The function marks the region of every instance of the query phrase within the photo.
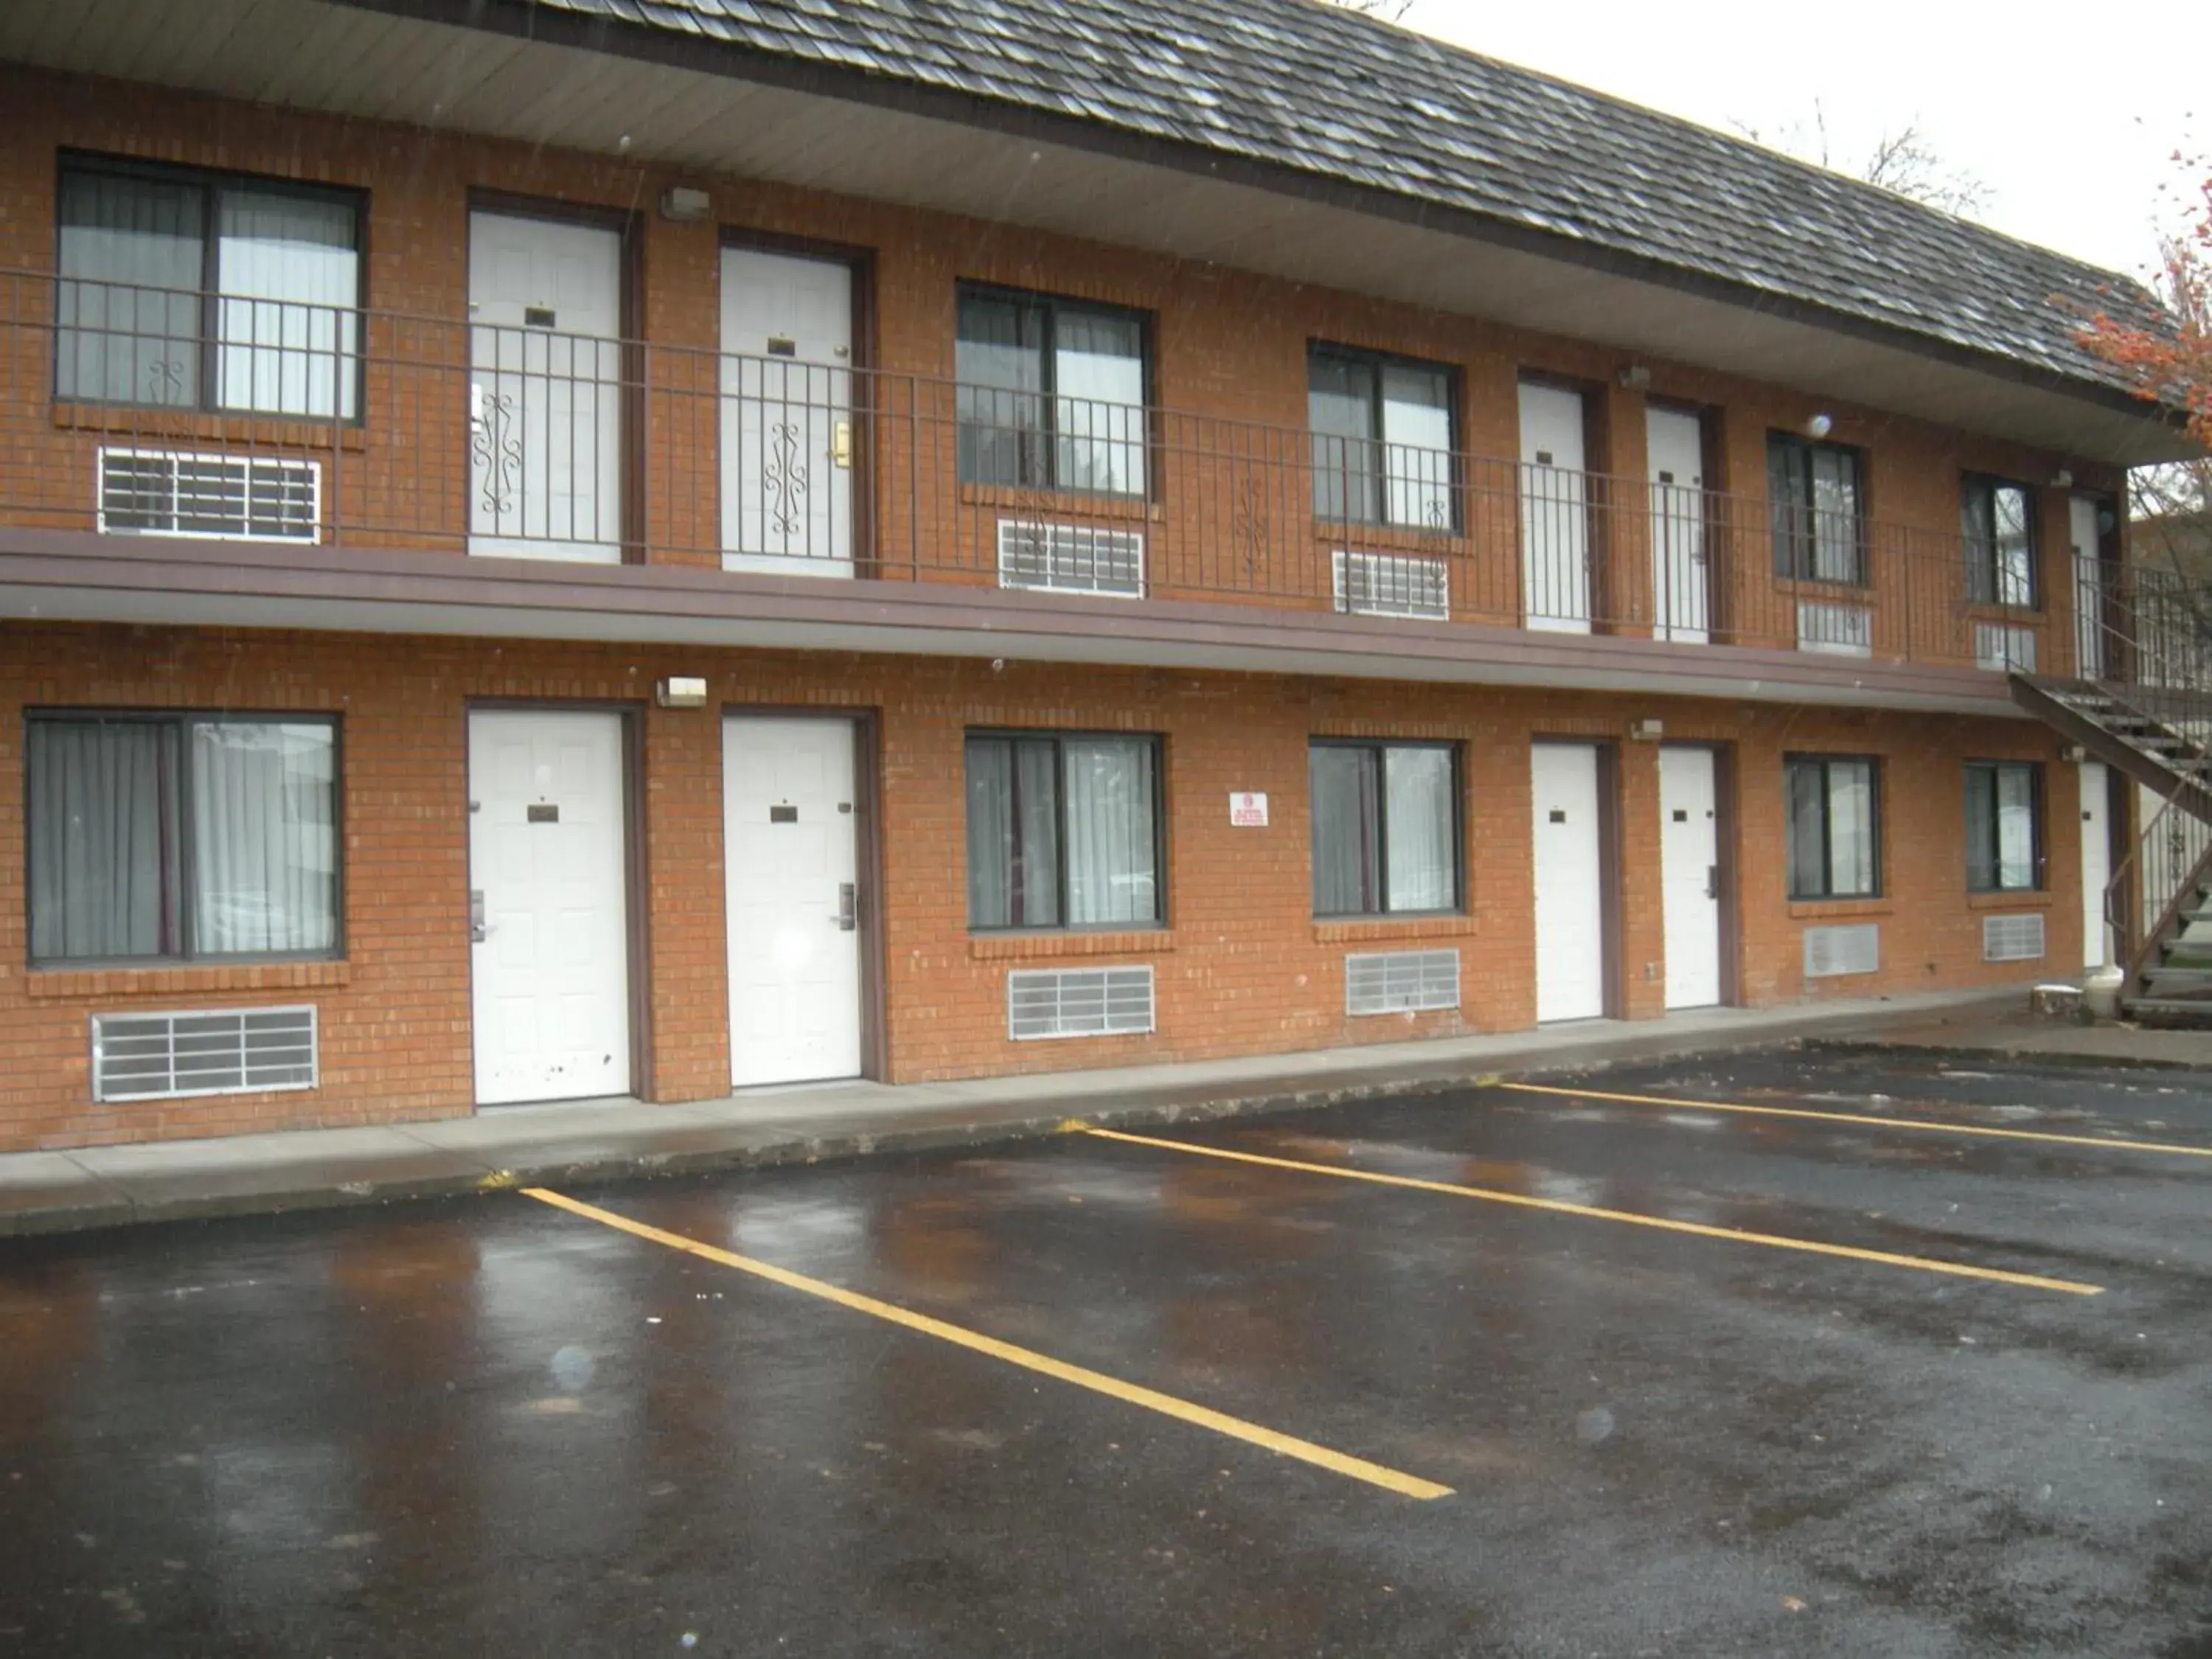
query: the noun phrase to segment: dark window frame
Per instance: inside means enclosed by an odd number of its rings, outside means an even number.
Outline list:
[[[2025,483],[1996,475],[1968,471],[1961,474],[1962,552],[1969,604],[2039,611],[2042,607],[2041,528],[2037,491]],[[2026,596],[2013,599],[2005,596],[1996,519],[1996,494],[2003,490],[2015,491],[2021,495],[2027,556]]]
[[[969,297],[1015,306],[1036,313],[1041,319],[1037,428],[1033,438],[1042,461],[1043,481],[1024,480],[1018,483],[971,476],[963,444],[957,441],[957,428],[969,423],[956,413],[956,441],[960,483],[964,486],[1023,489],[1118,501],[1158,502],[1161,498],[1156,381],[1155,313],[1143,308],[963,278],[955,283],[955,380],[957,388],[1000,392],[1006,391],[958,377],[959,307]],[[1056,327],[1061,312],[1085,313],[1133,322],[1137,327],[1142,390],[1140,404],[1145,478],[1141,491],[1092,490],[1063,483],[1057,478],[1059,452]],[[1078,438],[1071,441],[1115,443],[1122,440]]]
[[[1883,830],[1885,800],[1881,757],[1869,754],[1790,752],[1784,757],[1785,824],[1785,879],[1791,902],[1852,902],[1882,898],[1887,874]],[[1833,838],[1834,791],[1829,781],[1829,768],[1838,763],[1868,767],[1871,883],[1866,891],[1839,892],[1833,890],[1834,853]],[[1799,887],[1800,872],[1795,869],[1794,777],[1800,767],[1818,767],[1820,771],[1822,803],[1821,890],[1810,891]]]
[[[1766,472],[1774,574],[1781,579],[1851,588],[1869,588],[1872,581],[1868,510],[1868,469],[1866,452],[1856,446],[1809,438],[1786,430],[1770,429],[1767,435]],[[1824,453],[1848,459],[1850,465],[1852,575],[1843,578],[1818,574],[1819,552],[1814,471],[1815,458]],[[1774,487],[1780,456],[1788,455],[1796,496],[1787,501],[1778,496]]]
[[[70,328],[57,323],[50,366],[53,401],[100,407],[254,419],[290,420],[357,427],[365,422],[367,353],[365,319],[368,310],[368,191],[361,187],[266,175],[239,169],[201,167],[64,149],[58,154],[55,175],[54,264],[57,288],[70,281],[129,289],[131,283],[62,276],[61,242],[66,228],[60,210],[65,183],[71,174],[137,179],[195,189],[200,195],[200,274],[197,295],[198,370],[191,404],[170,404],[74,395],[64,400],[60,394],[60,351]],[[222,404],[219,394],[222,324],[220,198],[226,186],[345,206],[351,218],[356,300],[352,307],[319,307],[335,312],[349,311],[355,320],[355,338],[349,356],[356,365],[350,406],[332,416],[289,414]]]
[[[1990,874],[1987,882],[1977,880],[1977,849],[1970,842],[1966,846],[1966,889],[1972,894],[2040,893],[2047,888],[2048,866],[2045,830],[2046,791],[2044,766],[2033,761],[1968,760],[1964,765],[1964,787],[1970,795],[1978,779],[1988,778],[1990,795],[1987,821],[1993,836],[1997,833],[1998,819],[1997,776],[2005,772],[2026,772],[2030,779],[2031,873],[2027,884],[2007,884],[2002,879],[1998,841],[1994,841],[1985,850],[1983,866]]]
[[[1313,887],[1319,867],[1317,821],[1312,807],[1311,757],[1314,750],[1329,748],[1360,750],[1374,753],[1382,787],[1378,789],[1374,872],[1380,908],[1371,909],[1322,911],[1316,903],[1312,912],[1314,921],[1412,920],[1463,916],[1468,914],[1465,744],[1457,740],[1318,736],[1309,738],[1309,902],[1314,902]],[[1444,750],[1450,761],[1451,829],[1453,903],[1442,908],[1397,910],[1389,908],[1389,831],[1387,785],[1388,751],[1393,750]]]
[[[25,960],[36,971],[121,970],[344,961],[348,948],[348,889],[345,812],[345,744],[343,716],[313,710],[191,708],[171,710],[57,708],[24,709],[22,792],[24,826],[23,881]],[[332,854],[332,944],[313,951],[221,953],[198,951],[191,937],[195,890],[192,786],[185,740],[192,725],[207,724],[323,726],[331,732],[331,776],[329,806]],[[37,956],[33,951],[33,878],[37,815],[33,809],[29,727],[40,724],[149,725],[173,733],[163,800],[161,831],[166,848],[163,929],[174,947],[159,954],[96,957]]]
[[[1449,504],[1449,522],[1440,526],[1401,523],[1389,518],[1389,477],[1386,465],[1375,472],[1382,498],[1377,514],[1356,516],[1323,514],[1316,500],[1314,515],[1323,523],[1455,536],[1464,534],[1467,488],[1462,445],[1462,376],[1459,365],[1315,337],[1307,341],[1309,465],[1311,461],[1312,441],[1337,435],[1314,431],[1311,413],[1314,364],[1321,358],[1370,367],[1375,373],[1375,395],[1369,407],[1370,431],[1366,440],[1379,458],[1388,455],[1381,372],[1390,366],[1439,374],[1443,377],[1448,432],[1446,451],[1449,465],[1443,487]]]
[[[1163,733],[1078,728],[971,727],[963,732],[962,780],[963,826],[963,883],[966,889],[967,928],[971,934],[996,936],[1157,931],[1169,926],[1165,744]],[[1152,749],[1153,787],[1152,832],[1155,903],[1151,919],[1079,923],[1065,921],[1070,911],[1064,744],[1070,741],[1142,742]],[[987,925],[975,921],[974,891],[968,866],[967,815],[968,758],[971,745],[979,743],[1048,743],[1053,750],[1055,914],[1063,920],[1048,923],[1015,921]],[[1018,763],[1011,768],[1014,823],[1021,823],[1020,771]],[[1018,886],[1010,882],[1010,893]]]

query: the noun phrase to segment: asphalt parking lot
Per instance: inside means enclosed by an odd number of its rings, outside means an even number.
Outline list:
[[[1085,1133],[964,1154],[0,1243],[0,1655],[1502,1655],[2212,1656],[2212,1074],[1988,1069],[1932,1056],[1808,1054],[1731,1058],[1125,1136]]]

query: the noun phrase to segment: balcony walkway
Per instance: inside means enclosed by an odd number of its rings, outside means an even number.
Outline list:
[[[486,1110],[471,1116],[402,1125],[313,1130],[0,1156],[0,1235],[83,1230],[131,1224],[465,1194],[541,1182],[591,1182],[978,1146],[1054,1133],[1071,1118],[1125,1128],[1461,1086],[1492,1074],[1556,1073],[1814,1039],[1881,1041],[1891,1027],[1911,1027],[1922,1042],[1952,1021],[1962,1035],[1988,1026],[2023,1000],[2019,988],[1843,1000],[1759,1010],[1705,1009],[1639,1022],[1589,1021],[1520,1032],[1194,1062],[898,1086],[863,1082],[755,1091],[714,1101],[655,1107],[628,1098]],[[2192,1063],[2212,1063],[2212,1036],[2160,1033],[2193,1045]],[[2146,1034],[2130,1034],[2130,1058],[2150,1059]],[[2075,1030],[2045,1024],[2053,1040]]]

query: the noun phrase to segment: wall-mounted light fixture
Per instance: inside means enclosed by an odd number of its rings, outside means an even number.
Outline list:
[[[2051,480],[2051,487],[2062,489],[2070,488],[2075,482],[2073,475],[2069,469],[2062,466],[2054,472]]]
[[[1663,737],[1663,720],[1655,718],[1637,720],[1630,724],[1629,735],[1633,741],[1656,742]]]
[[[1648,367],[1638,362],[1622,367],[1618,374],[1619,383],[1623,388],[1638,392],[1648,391],[1652,382],[1652,375]]]
[[[674,222],[695,222],[707,218],[711,211],[711,198],[706,191],[694,187],[672,186],[662,193],[659,201],[659,213],[664,219]]]
[[[670,708],[698,708],[705,707],[708,698],[708,682],[702,677],[672,676],[662,679],[656,684],[656,700],[661,707]]]
[[[1805,436],[1815,441],[1826,439],[1833,428],[1832,416],[1825,412],[1819,412],[1808,416],[1802,428]]]

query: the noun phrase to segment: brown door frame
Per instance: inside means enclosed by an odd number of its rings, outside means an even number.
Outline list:
[[[468,848],[466,890],[474,890],[473,817],[476,805],[467,795],[468,770],[472,759],[472,716],[480,712],[615,714],[621,723],[625,932],[631,1096],[641,1102],[651,1100],[653,1079],[648,853],[646,820],[643,730],[647,705],[641,699],[539,699],[504,696],[471,696],[464,699],[464,799],[467,802]],[[472,1093],[475,1086],[474,953],[471,950],[469,979]]]
[[[1701,750],[1713,756],[1714,773],[1716,882],[1718,912],[1719,1006],[1741,1006],[1741,949],[1738,896],[1739,850],[1737,846],[1736,759],[1733,744],[1717,739],[1666,739],[1660,749]],[[1662,873],[1662,939],[1664,921],[1663,854]],[[1662,792],[1658,803],[1662,814],[1666,808]]]
[[[854,732],[854,806],[856,841],[856,915],[859,933],[861,1079],[883,1081],[889,1066],[884,953],[887,930],[882,923],[883,849],[881,771],[881,710],[872,708],[727,702],[720,706],[717,747],[724,801],[722,849],[726,884],[728,852],[726,829],[726,775],[720,765],[727,722],[735,718],[836,720],[849,723]],[[732,943],[725,934],[725,971],[726,975]],[[733,1072],[735,1032],[730,1032]]]
[[[877,251],[873,247],[726,223],[719,228],[715,277],[716,350],[725,349],[720,337],[722,252],[732,249],[787,256],[843,265],[850,274],[851,312],[849,325],[853,394],[850,412],[853,427],[853,559],[855,575],[872,575],[879,573],[874,458],[878,452],[876,361],[877,303],[876,295]]]
[[[618,339],[622,436],[618,452],[622,560],[626,565],[647,562],[649,527],[645,489],[647,477],[646,384],[647,370],[643,321],[643,220],[638,210],[471,186],[466,194],[466,211],[612,230],[619,238]],[[464,251],[472,281],[473,236]]]
[[[1537,731],[1528,736],[1530,751],[1539,745],[1587,747],[1595,751],[1600,915],[1601,983],[1602,988],[1601,1018],[1625,1018],[1626,997],[1624,966],[1621,872],[1624,830],[1620,801],[1620,763],[1618,741],[1583,733],[1557,733]],[[1535,874],[1532,861],[1530,896],[1533,915]]]

